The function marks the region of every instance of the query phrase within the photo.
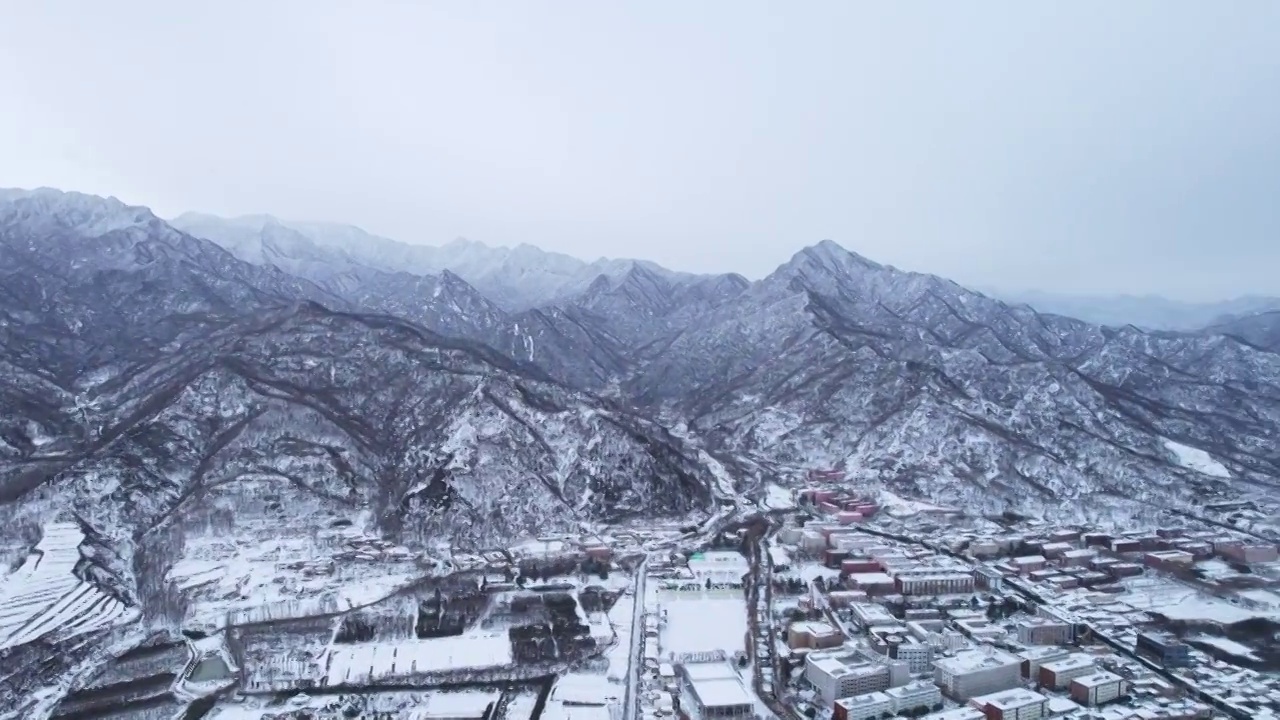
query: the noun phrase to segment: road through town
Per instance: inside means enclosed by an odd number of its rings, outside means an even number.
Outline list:
[[[648,559],[647,558],[637,567],[633,599],[634,605],[631,631],[628,674],[624,702],[623,720],[635,720],[639,701],[638,684],[643,665],[643,650],[645,638],[645,597]]]

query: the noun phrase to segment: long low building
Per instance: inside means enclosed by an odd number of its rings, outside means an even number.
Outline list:
[[[680,684],[681,706],[692,720],[712,720],[722,718],[738,718],[755,716],[755,700],[734,668],[726,661],[704,663],[692,663],[681,665],[678,670]]]

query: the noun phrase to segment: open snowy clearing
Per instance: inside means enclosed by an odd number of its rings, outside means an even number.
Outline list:
[[[1223,478],[1230,478],[1231,474],[1226,467],[1203,450],[1178,443],[1168,439],[1163,439],[1163,445],[1175,455],[1177,462],[1180,466],[1212,477]]]
[[[4,579],[0,592],[0,650],[32,642],[55,632],[64,638],[109,627],[132,620],[137,616],[137,611],[105,593],[92,584],[81,581],[72,573],[80,559],[79,547],[85,536],[74,523],[49,523],[44,526],[44,537],[19,569]]]
[[[887,490],[880,490],[878,497],[879,504],[886,513],[894,517],[908,517],[923,513],[948,513],[955,512],[954,508],[949,508],[925,502],[905,499]]]
[[[722,651],[730,654],[745,650],[745,637],[747,630],[746,603],[740,589],[718,591],[696,592],[663,592],[659,594],[660,614],[666,620],[660,636],[661,657],[666,658],[691,653]]]
[[[791,510],[796,506],[790,491],[774,483],[769,483],[766,487],[766,496],[764,502],[766,509],[775,510]]]
[[[512,665],[512,652],[508,635],[504,633],[479,633],[460,636],[390,642],[377,642],[332,646],[327,671],[327,684],[331,686],[375,681],[395,677],[437,672],[486,669]]]

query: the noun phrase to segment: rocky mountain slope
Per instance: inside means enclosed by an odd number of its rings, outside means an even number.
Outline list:
[[[372,508],[389,533],[409,528],[419,536],[452,537],[466,544],[637,514],[678,515],[710,504],[710,480],[687,448],[655,423],[557,383],[544,372],[478,343],[439,335],[404,319],[348,312],[349,301],[273,265],[251,266],[208,242],[180,233],[142,209],[84,196],[37,192],[7,195],[0,203],[0,264],[7,269],[0,304],[7,368],[0,382],[5,413],[0,456],[0,497],[11,503],[37,494],[73,510],[123,544],[194,502],[209,488],[267,474],[350,508]]]
[[[1271,442],[1280,425],[1280,356],[1223,336],[1143,332],[1134,328],[1109,329],[998,302],[938,278],[886,268],[826,242],[805,250],[730,303],[648,348],[626,387],[633,396],[686,418],[724,453],[754,460],[769,472],[818,466],[843,467],[862,480],[892,483],[912,493],[972,508],[1082,508],[1106,495],[1164,502],[1187,502],[1223,482],[1179,467],[1165,440],[1172,440],[1208,451],[1231,468],[1236,478],[1274,488],[1280,459]]]
[[[1110,495],[1161,503],[1187,502],[1228,482],[1275,487],[1280,459],[1272,445],[1280,420],[1280,363],[1263,320],[1256,327],[1177,333],[1108,328],[995,300],[942,279],[882,266],[826,241],[802,251],[768,277],[752,283],[736,275],[682,276],[641,262],[598,268],[589,283],[548,281],[586,268],[520,248],[499,254],[460,242],[446,248],[412,248],[347,227],[185,215],[177,223],[222,245],[228,254],[147,216],[137,238],[161,235],[188,254],[179,296],[205,298],[189,308],[160,297],[168,280],[106,286],[155,293],[156,320],[130,336],[126,358],[105,338],[85,343],[83,331],[59,330],[66,353],[48,351],[40,328],[61,319],[21,305],[20,298],[48,295],[34,289],[8,301],[24,320],[5,326],[23,352],[9,353],[14,381],[2,386],[7,402],[27,409],[6,430],[8,456],[25,458],[24,483],[43,475],[30,469],[40,447],[85,444],[111,422],[92,419],[92,408],[127,404],[111,395],[164,362],[193,357],[203,347],[223,358],[250,347],[251,324],[287,306],[295,313],[269,331],[294,333],[289,340],[304,349],[325,342],[315,323],[332,324],[382,349],[357,366],[338,367],[330,384],[302,383],[329,398],[346,383],[395,375],[455,337],[511,376],[489,397],[470,384],[425,377],[414,380],[451,398],[413,421],[442,423],[435,447],[503,416],[502,442],[578,413],[567,448],[519,460],[520,472],[559,479],[539,484],[539,507],[582,502],[585,517],[606,518],[612,506],[636,512],[657,496],[642,488],[687,488],[664,512],[681,512],[706,500],[701,478],[682,445],[645,416],[689,434],[738,473],[743,488],[762,478],[787,478],[813,467],[843,467],[858,479],[977,509],[1087,507]],[[556,475],[564,457],[585,458],[584,438],[599,436],[618,417],[626,427],[602,476],[573,480]],[[406,462],[395,442],[361,462],[361,476],[388,462],[410,469],[393,485],[402,496],[420,482],[454,460]],[[218,381],[246,405],[273,371],[255,356],[248,366],[216,364]],[[351,312],[395,315],[427,341],[408,355],[387,354],[385,333],[368,329],[371,316]],[[1180,465],[1171,441],[1207,451],[1228,468],[1232,478],[1210,477]],[[493,297],[484,289],[520,273],[543,279],[507,288],[525,299],[568,293],[533,309],[513,310],[512,296]],[[76,258],[80,268],[113,267],[112,241],[89,248],[67,246],[52,254]],[[638,452],[646,483],[634,490],[608,484],[629,452]],[[497,531],[519,531],[521,512],[485,506],[475,510]],[[535,410],[547,406],[559,420],[501,410],[505,406]],[[342,446],[373,442],[352,424]],[[98,307],[67,289],[57,303]],[[570,389],[607,394],[625,412]],[[158,271],[135,259],[122,277]],[[366,421],[372,405],[341,411]],[[226,368],[255,367],[251,380]],[[87,377],[95,378],[93,402],[86,401]],[[342,354],[363,352],[353,343]]]

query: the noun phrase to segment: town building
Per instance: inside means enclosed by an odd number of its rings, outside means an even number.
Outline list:
[[[1001,592],[1003,589],[1004,573],[992,567],[983,566],[975,569],[975,583],[979,588],[993,592]]]
[[[1269,562],[1275,562],[1277,558],[1277,546],[1268,544],[1253,544],[1233,543],[1224,546],[1220,552],[1226,558],[1247,564]]]
[[[1047,566],[1046,558],[1042,555],[1031,555],[1029,556],[1015,557],[1010,562],[1011,564],[1019,574],[1024,575],[1034,571],[1042,570]]]
[[[1096,552],[1089,549],[1073,549],[1062,554],[1061,561],[1064,566],[1078,567],[1079,566],[1088,566],[1096,556]]]
[[[1038,684],[1043,687],[1059,690],[1068,688],[1071,681],[1077,678],[1094,673],[1096,669],[1093,658],[1089,655],[1082,653],[1075,653],[1064,659],[1041,664],[1038,677]]]
[[[1075,548],[1073,544],[1065,542],[1053,542],[1044,545],[1041,551],[1046,558],[1053,559],[1060,558]]]
[[[1141,544],[1137,539],[1127,538],[1110,538],[1109,543],[1109,549],[1114,553],[1119,554],[1136,553],[1141,551]]]
[[[805,677],[816,689],[824,705],[832,705],[836,699],[845,698],[886,690],[891,686],[889,666],[869,662],[851,654],[827,654],[811,653],[806,657]]]
[[[890,697],[883,692],[875,692],[839,699],[834,702],[833,720],[870,720],[884,716],[890,716],[894,714]]]
[[[931,645],[915,641],[911,636],[896,630],[884,631],[877,630],[871,633],[871,646],[876,652],[889,658],[906,664],[911,674],[925,673],[931,670],[935,651]]]
[[[962,572],[927,572],[922,574],[910,573],[899,574],[895,579],[897,591],[904,595],[929,595],[962,594],[972,593],[974,589],[974,579],[972,573]]]
[[[1039,720],[1047,716],[1049,699],[1042,694],[1022,688],[1017,688],[996,693],[975,697],[970,701],[970,705],[982,710],[987,720]]]
[[[928,714],[922,717],[921,720],[985,720],[986,716],[983,712],[974,708],[967,706]]]
[[[851,574],[848,579],[851,588],[865,591],[870,596],[891,594],[895,592],[896,586],[894,578],[882,572],[862,573]]]
[[[710,662],[706,663],[692,663],[679,666],[678,671],[681,707],[692,720],[712,720],[722,718],[745,718],[755,715],[755,701],[735,669],[728,662]]]
[[[976,696],[997,692],[1015,687],[1020,683],[1021,659],[989,645],[979,649],[962,652],[953,657],[940,659],[935,662],[935,682],[944,693],[956,699],[965,700]]]
[[[1023,644],[1032,646],[1049,645],[1064,645],[1071,642],[1073,633],[1072,624],[1036,617],[1019,620],[1016,625],[1018,641]]]
[[[1084,706],[1097,706],[1124,697],[1128,692],[1128,684],[1126,680],[1117,674],[1105,671],[1099,671],[1091,674],[1076,678],[1070,682],[1070,693],[1073,700]]]
[[[1023,678],[1030,679],[1038,678],[1040,666],[1045,663],[1056,662],[1067,658],[1071,655],[1070,651],[1064,648],[1053,646],[1045,646],[1043,647],[1036,647],[1020,652],[1016,655],[1021,661],[1021,674]]]
[[[895,625],[898,621],[884,606],[870,603],[858,603],[850,606],[851,614],[854,622],[864,629],[879,626]]]
[[[1150,551],[1144,555],[1144,564],[1149,567],[1166,570],[1183,570],[1191,567],[1195,561],[1195,557],[1190,553],[1179,550]]]
[[[807,621],[800,621],[792,624],[787,630],[787,644],[792,649],[808,648],[813,649],[820,649],[838,647],[844,642],[844,637],[840,630],[825,622]]]
[[[890,699],[893,713],[901,713],[922,708],[930,709],[942,703],[942,694],[936,685],[928,681],[916,681],[903,686],[888,689],[884,692]]]
[[[868,558],[846,558],[841,563],[841,571],[846,574],[858,574],[879,572],[883,569],[879,562]]]
[[[1181,667],[1190,664],[1189,647],[1174,636],[1167,633],[1148,632],[1138,634],[1135,649],[1137,653],[1159,662],[1166,667]]]

